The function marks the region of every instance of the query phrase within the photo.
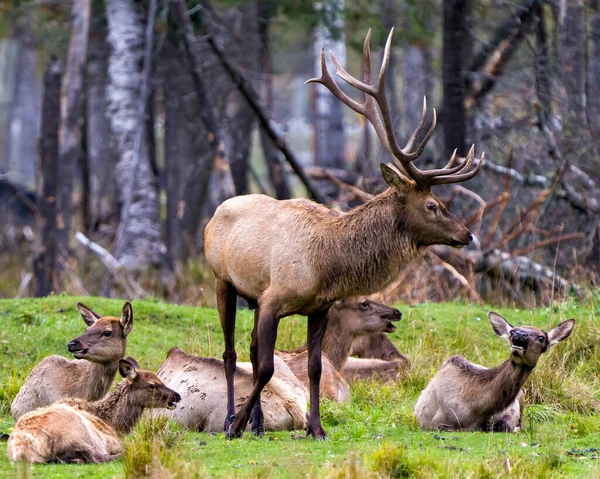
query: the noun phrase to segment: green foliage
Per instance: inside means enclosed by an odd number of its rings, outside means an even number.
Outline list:
[[[19,473],[44,478],[160,477],[165,478],[226,477],[321,477],[350,478],[413,477],[502,477],[508,475],[519,478],[556,477],[600,477],[595,451],[600,448],[600,422],[596,410],[600,387],[597,370],[600,329],[592,318],[592,307],[568,301],[559,308],[532,310],[499,309],[512,324],[534,324],[547,330],[564,318],[575,317],[578,321],[573,336],[544,355],[526,386],[526,403],[522,430],[519,434],[438,433],[419,430],[413,415],[415,400],[440,365],[452,354],[460,354],[487,367],[496,365],[507,357],[507,343],[494,334],[487,319],[487,307],[456,303],[399,306],[405,316],[392,340],[413,362],[409,374],[397,383],[364,382],[351,386],[352,401],[345,404],[322,401],[322,418],[330,440],[321,442],[304,439],[302,432],[270,432],[257,439],[248,434],[240,440],[227,441],[222,433],[215,435],[187,431],[161,420],[144,419],[131,435],[124,439],[123,459],[102,465],[38,465],[18,471],[6,461],[6,442],[0,442],[0,478]],[[10,433],[13,424],[9,414],[10,403],[32,367],[44,357],[56,353],[68,357],[65,344],[86,329],[74,305],[80,300],[102,314],[119,315],[124,300],[54,296],[45,299],[0,300],[0,432]],[[216,310],[169,305],[157,300],[134,302],[134,327],[129,339],[128,354],[136,358],[144,368],[157,370],[169,349],[176,345],[196,354],[219,357],[224,347]],[[293,317],[282,320],[277,346],[285,350],[299,345],[305,340],[305,318]],[[235,343],[241,360],[248,361],[248,348],[253,320],[250,311],[239,310]]]

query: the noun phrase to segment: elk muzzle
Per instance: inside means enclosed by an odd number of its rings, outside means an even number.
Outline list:
[[[393,324],[393,322],[401,320],[402,316],[402,314],[398,309],[392,308],[392,312],[387,315],[388,316],[383,319],[388,319],[388,321],[384,330],[385,333],[391,333],[395,331],[396,331],[397,327]]]
[[[525,331],[516,330],[511,333],[511,353],[516,356],[523,356],[527,352],[527,348],[529,343],[529,335]]]
[[[171,397],[167,404],[166,408],[170,410],[176,409],[175,408],[177,403],[181,402],[181,397],[179,393],[173,392],[173,394],[171,394]]]
[[[67,344],[68,350],[74,357],[78,359],[82,359],[88,353],[88,348],[83,345],[78,339],[74,339]]]

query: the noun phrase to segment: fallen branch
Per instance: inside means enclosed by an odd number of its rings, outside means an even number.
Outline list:
[[[529,253],[539,248],[558,242],[576,239],[581,239],[586,237],[585,233],[581,232],[574,233],[570,233],[542,240],[531,245],[512,252],[511,251],[511,256],[521,256]]]
[[[141,286],[135,280],[125,273],[121,264],[110,252],[101,246],[87,238],[83,233],[78,231],[75,235],[75,238],[78,242],[92,251],[97,255],[102,263],[109,271],[117,283],[123,286],[129,298],[139,298],[147,295]]]

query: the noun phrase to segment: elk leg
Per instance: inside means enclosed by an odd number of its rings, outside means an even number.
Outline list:
[[[236,437],[241,437],[250,418],[251,413],[259,397],[262,390],[272,377],[274,372],[274,351],[279,321],[279,317],[269,311],[264,311],[259,308],[259,315],[256,330],[258,348],[257,369],[256,381],[250,395],[240,410],[231,427],[232,431],[227,438]]]
[[[254,314],[254,327],[252,331],[252,338],[250,346],[250,357],[252,365],[253,377],[253,385],[256,385],[258,373],[258,331],[259,309],[255,309]],[[260,393],[252,410],[250,421],[252,425],[252,431],[254,434],[259,436],[264,434],[264,418],[261,406]]]
[[[229,435],[231,426],[235,418],[234,379],[236,368],[237,355],[235,349],[235,330],[236,312],[237,292],[232,284],[219,279],[216,279],[216,285],[217,305],[222,329],[224,334],[225,350],[223,354],[225,373],[227,385],[227,413],[224,424],[224,430]]]
[[[308,370],[310,386],[310,409],[307,427],[307,436],[312,435],[314,439],[326,439],[327,435],[322,426],[320,418],[319,399],[321,371],[322,373],[321,354],[322,344],[328,321],[328,308],[324,310],[319,311],[308,316],[307,342],[308,350]]]

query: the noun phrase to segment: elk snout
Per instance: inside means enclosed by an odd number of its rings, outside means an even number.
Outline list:
[[[529,341],[529,335],[523,331],[517,330],[512,332],[511,337],[511,348],[513,351],[513,353],[520,352],[526,352]]]
[[[181,395],[175,392],[172,394],[171,398],[167,405],[167,409],[173,409],[177,406],[175,405],[181,401]]]
[[[86,353],[87,355],[88,349],[82,345],[78,339],[74,339],[67,344],[68,350],[71,353],[78,359],[80,359],[85,356]]]
[[[391,312],[384,318],[388,320],[388,321],[384,330],[384,332],[389,333],[395,332],[397,328],[393,323],[394,321],[398,321],[402,318],[402,314],[399,310],[395,308],[391,308]]]

